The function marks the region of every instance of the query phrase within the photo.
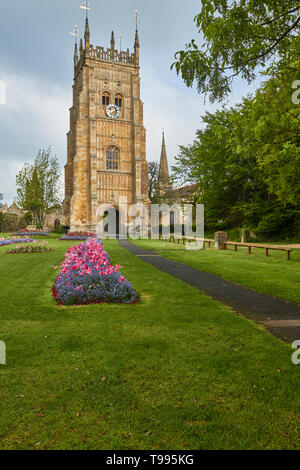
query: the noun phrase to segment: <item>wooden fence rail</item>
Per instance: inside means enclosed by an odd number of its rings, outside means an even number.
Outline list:
[[[252,248],[260,248],[265,249],[265,253],[268,258],[269,254],[269,250],[286,251],[286,259],[290,261],[291,252],[293,251],[291,247],[283,245],[273,245],[263,244],[247,243],[227,241],[227,242],[223,243],[223,249],[227,249],[228,245],[233,245],[236,253],[239,246],[248,248],[248,254],[251,255],[252,253]],[[180,239],[177,239],[173,236],[169,237],[165,237],[160,234],[160,239],[179,244],[181,240],[184,246],[187,242],[189,243],[199,241],[203,241],[204,249],[207,242],[209,248],[211,248],[212,244],[216,244],[214,239],[201,238],[185,237],[185,236]]]

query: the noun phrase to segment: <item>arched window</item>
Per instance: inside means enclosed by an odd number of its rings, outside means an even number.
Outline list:
[[[120,108],[122,108],[123,104],[123,98],[121,94],[117,94],[115,97],[115,105],[116,105]]]
[[[103,92],[102,97],[102,105],[105,106],[109,105],[110,103],[110,94],[107,92]]]
[[[119,152],[118,148],[112,146],[107,149],[106,156],[106,169],[109,170],[118,170],[119,168]]]

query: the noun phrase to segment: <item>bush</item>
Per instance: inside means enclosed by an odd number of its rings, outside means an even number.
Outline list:
[[[63,229],[62,226],[56,226],[54,230],[54,233],[61,234],[63,233]]]
[[[228,230],[227,234],[228,238],[228,240],[233,241],[239,242],[241,241],[242,231],[240,228],[233,228],[235,229]]]
[[[284,238],[291,235],[291,226],[293,219],[293,214],[288,211],[284,212],[275,212],[267,215],[262,218],[258,225],[256,232],[260,237],[275,238]]]
[[[27,224],[25,218],[26,217],[15,215],[17,214],[1,214],[3,215],[2,219],[1,230],[3,233],[7,233],[14,232],[28,225]]]
[[[48,242],[44,241],[42,242],[36,242],[30,245],[31,246],[22,245],[18,245],[15,247],[9,249],[4,253],[9,254],[13,254],[34,253],[43,253],[52,252],[56,251],[52,248],[49,248],[46,246]]]

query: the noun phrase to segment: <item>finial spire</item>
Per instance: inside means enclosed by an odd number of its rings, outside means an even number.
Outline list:
[[[135,15],[136,29],[135,37],[135,41],[134,48],[136,49],[140,47],[139,44],[138,26],[139,13],[136,9]]]
[[[90,35],[88,17],[88,12],[90,9],[90,1],[86,0],[84,1],[84,5],[81,5],[80,8],[86,11],[86,15],[85,30],[85,36],[84,34],[85,42],[85,46],[86,54],[88,53],[90,42]]]
[[[112,31],[111,38],[111,50],[114,51],[115,49],[115,44],[114,31]]]
[[[139,42],[138,29],[136,29],[135,41],[134,48],[136,49],[140,47]]]
[[[75,42],[74,57],[74,63],[77,64],[78,60],[78,47],[77,42]]]
[[[74,66],[75,68],[78,62],[78,42],[77,44],[78,38],[78,27],[79,26],[75,25],[72,32],[69,33],[73,36],[74,36],[75,40],[74,53]]]
[[[89,26],[88,17],[86,17],[85,32],[85,40],[89,42],[90,36]]]

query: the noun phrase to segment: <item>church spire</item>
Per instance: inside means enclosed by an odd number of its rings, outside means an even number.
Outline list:
[[[159,180],[162,182],[166,183],[169,179],[169,173],[167,155],[166,148],[164,131],[163,130],[162,137],[162,145],[160,163],[159,176]]]

